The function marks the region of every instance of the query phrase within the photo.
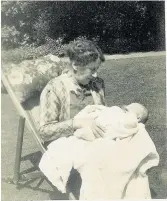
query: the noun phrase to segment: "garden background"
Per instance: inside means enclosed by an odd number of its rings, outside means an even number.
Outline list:
[[[123,53],[146,51],[157,51],[165,49],[165,1],[81,1],[2,1],[1,5],[2,31],[2,61],[6,61],[13,60],[18,63],[21,60],[37,57],[51,53],[57,55],[64,55],[64,50],[68,42],[78,37],[85,37],[95,41],[101,47],[103,52],[108,54]]]
[[[105,81],[106,89],[106,99],[108,106],[127,104],[131,102],[139,102],[145,105],[150,112],[149,119],[146,128],[154,143],[160,156],[160,163],[158,167],[150,169],[148,173],[152,197],[155,199],[163,199],[167,198],[167,152],[166,117],[166,94],[165,57],[165,1],[108,1],[104,2],[96,1],[60,1],[1,1],[1,18],[2,27],[1,31],[2,41],[2,67],[9,63],[19,63],[24,60],[36,58],[46,55],[50,53],[59,56],[65,56],[65,50],[68,42],[78,37],[84,37],[94,40],[102,49],[107,60],[102,68],[100,69],[99,74]],[[2,158],[1,162],[2,178],[7,178],[13,175],[16,142],[19,116],[12,102],[7,94],[2,94],[1,98],[2,102],[1,107],[2,125],[1,129],[2,135],[1,143],[2,149]],[[54,192],[45,180],[39,187],[39,180],[22,186],[16,187],[2,180],[2,201],[36,200],[68,199],[59,192]],[[24,172],[32,168],[32,164],[37,166],[37,160],[40,154],[30,132],[26,129],[24,141],[22,160],[24,161],[20,170]],[[115,55],[116,54],[127,54],[127,56]],[[154,51],[154,54],[150,53],[139,53]],[[128,54],[136,51],[136,54]]]

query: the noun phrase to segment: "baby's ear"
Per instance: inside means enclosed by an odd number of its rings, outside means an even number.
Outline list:
[[[142,122],[141,121],[141,117],[137,117],[138,123]]]

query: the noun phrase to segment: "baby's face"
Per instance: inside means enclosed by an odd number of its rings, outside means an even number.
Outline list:
[[[125,113],[132,112],[135,114],[139,122],[144,114],[144,110],[142,106],[143,105],[141,105],[137,103],[133,103],[129,105],[126,105],[122,106],[122,108]]]

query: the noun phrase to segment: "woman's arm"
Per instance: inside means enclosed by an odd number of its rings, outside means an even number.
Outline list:
[[[60,91],[59,85],[58,84],[60,83],[55,83],[54,85],[48,84],[44,89],[41,94],[40,101],[40,127],[39,131],[41,136],[44,141],[51,141],[57,139],[61,137],[66,137],[72,135],[73,135],[73,124],[72,120],[68,120],[60,122],[59,121],[60,112],[61,106],[61,102],[59,98],[58,94],[55,93],[55,87],[59,89],[56,91]]]
[[[73,120],[71,119],[69,120],[68,120],[61,122],[54,122],[54,121],[44,125],[40,127],[40,134],[43,140],[46,141],[52,141],[57,139],[61,137],[65,137],[73,135],[74,132],[73,127]]]

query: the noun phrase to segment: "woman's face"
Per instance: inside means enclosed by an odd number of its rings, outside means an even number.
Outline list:
[[[87,65],[83,67],[81,66],[77,66],[77,70],[75,76],[75,77],[78,82],[79,83],[83,85],[85,85],[89,83],[92,78],[96,76],[97,71],[101,64],[101,62],[99,58],[94,62],[92,62]]]

